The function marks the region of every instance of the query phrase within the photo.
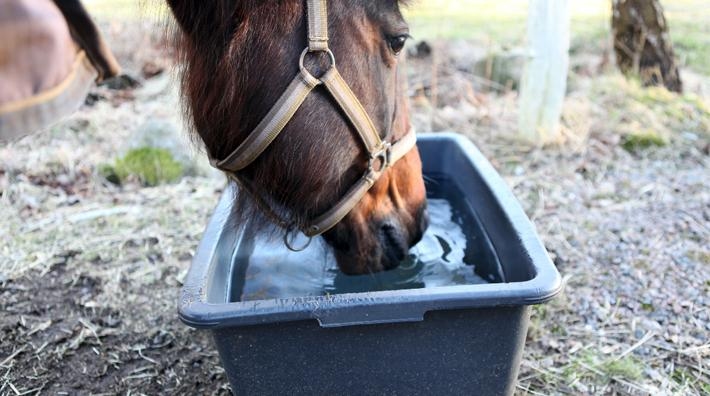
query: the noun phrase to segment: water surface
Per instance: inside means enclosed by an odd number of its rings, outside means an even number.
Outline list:
[[[251,238],[243,243],[235,256],[236,264],[234,288],[231,293],[233,301],[244,301],[390,290],[411,289],[455,285],[466,285],[500,281],[501,276],[496,273],[497,258],[480,223],[457,189],[449,181],[431,179],[427,182],[428,200],[431,223],[421,242],[412,249],[408,258],[396,269],[381,273],[357,276],[348,276],[339,271],[331,250],[320,238],[315,239],[307,250],[298,253],[287,250],[280,238],[260,236]]]

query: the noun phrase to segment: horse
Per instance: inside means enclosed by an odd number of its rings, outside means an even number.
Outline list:
[[[7,39],[0,41],[0,143],[16,139],[47,126],[78,108],[84,101],[92,84],[117,76],[121,72],[118,63],[80,0],[3,0],[0,4],[0,36]]]
[[[182,93],[193,132],[215,164],[239,184],[238,216],[247,220],[261,213],[288,236],[297,229],[310,236],[321,235],[333,249],[340,270],[347,274],[366,274],[396,268],[422,236],[428,225],[426,194],[419,153],[412,143],[403,150],[404,142],[411,139],[402,51],[409,36],[408,26],[401,12],[408,2],[400,0],[212,0],[166,0],[177,23],[179,41],[177,46],[182,65]],[[236,169],[230,165],[243,147],[248,146],[264,123],[291,101],[283,99],[289,92],[294,96],[303,91],[295,109],[278,123],[277,132],[246,162]],[[377,136],[361,132],[368,121]],[[364,185],[356,199],[352,198],[354,187]],[[391,152],[399,151],[397,161],[390,161]],[[374,140],[381,149],[374,150],[368,140]],[[339,75],[332,79],[336,62]],[[323,221],[314,227],[314,219]]]

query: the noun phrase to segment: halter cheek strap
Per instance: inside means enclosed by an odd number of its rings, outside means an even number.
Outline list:
[[[235,177],[237,173],[252,164],[272,143],[280,134],[315,87],[323,85],[341,108],[356,131],[366,150],[368,157],[368,167],[365,173],[331,209],[311,221],[305,229],[301,230],[305,235],[312,237],[325,233],[342,220],[360,201],[387,169],[404,156],[416,146],[416,135],[412,129],[396,143],[391,144],[382,140],[371,119],[336,67],[334,55],[328,46],[327,5],[326,0],[307,0],[308,14],[308,46],[302,53],[299,61],[300,71],[265,117],[240,145],[228,156],[222,160],[212,160],[213,166],[231,174]],[[314,77],[304,66],[305,57],[316,52],[326,53],[330,59],[330,68],[319,78]]]

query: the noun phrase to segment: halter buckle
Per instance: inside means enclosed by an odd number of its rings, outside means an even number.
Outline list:
[[[383,142],[381,147],[379,151],[370,154],[368,165],[368,173],[371,172],[380,173],[387,169],[391,164],[391,157],[392,147],[391,143],[387,142]]]

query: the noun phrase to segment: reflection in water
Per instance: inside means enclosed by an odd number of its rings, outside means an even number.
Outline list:
[[[482,256],[470,250],[479,248],[472,243],[482,231],[472,225],[471,216],[465,216],[464,209],[456,206],[457,199],[447,200],[440,197],[436,188],[429,187],[429,208],[431,223],[421,242],[410,251],[410,255],[397,269],[375,274],[356,276],[349,276],[340,272],[329,247],[318,237],[306,251],[295,253],[285,248],[280,238],[256,237],[252,256],[247,252],[236,252],[237,267],[247,265],[243,287],[234,294],[233,299],[243,301],[377,291],[411,289],[452,285],[465,285],[487,283],[475,271],[475,263],[467,263],[467,258]]]

